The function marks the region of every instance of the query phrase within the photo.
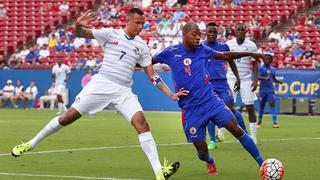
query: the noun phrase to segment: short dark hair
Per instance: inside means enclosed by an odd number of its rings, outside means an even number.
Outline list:
[[[205,26],[207,27],[212,26],[216,27],[218,25],[214,22],[210,22]]]
[[[141,9],[137,8],[133,8],[129,10],[127,14],[127,16],[130,16],[134,14],[143,15],[144,15],[144,13]]]
[[[187,33],[192,30],[198,28],[198,25],[193,22],[189,22],[185,24],[183,28],[183,33]]]
[[[241,22],[237,23],[236,23],[235,27],[238,26],[244,26],[246,30],[247,28],[247,27],[245,23]]]

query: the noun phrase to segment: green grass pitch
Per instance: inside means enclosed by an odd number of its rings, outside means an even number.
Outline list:
[[[137,136],[135,131],[124,118],[112,112],[100,112],[93,117],[85,116],[73,124],[41,142],[35,150],[18,158],[9,155],[13,146],[34,136],[55,115],[54,111],[0,109],[0,180],[36,180],[69,179],[141,179],[150,180],[155,179],[150,165],[139,145]],[[172,112],[145,112],[146,116],[157,144],[161,161],[164,156],[171,162],[177,160],[181,161],[181,169],[170,179],[183,180],[259,180],[259,169],[256,163],[251,157],[231,135],[227,132],[225,143],[220,143],[218,149],[211,151],[219,170],[219,175],[215,177],[207,175],[204,163],[197,159],[195,149],[192,144],[187,144],[181,125],[180,113]],[[304,116],[278,116],[280,129],[273,129],[270,116],[264,117],[263,128],[258,130],[258,146],[264,158],[277,158],[284,164],[285,170],[284,180],[315,180],[320,178],[320,118]]]

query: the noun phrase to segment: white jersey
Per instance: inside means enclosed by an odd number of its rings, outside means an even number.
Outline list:
[[[3,92],[3,96],[8,97],[12,97],[14,94],[14,89],[15,89],[13,85],[6,85],[5,87],[4,85]],[[8,92],[5,92],[6,91]]]
[[[31,87],[29,86],[26,90],[25,92],[29,94],[32,94],[32,97],[35,98],[37,96],[38,92],[38,90],[36,86]]]
[[[19,86],[20,87],[16,86],[14,92],[16,96],[18,96],[22,93],[20,92],[23,92],[24,88],[25,87],[21,85]]]
[[[249,56],[245,57],[244,57],[237,59],[234,60],[237,66],[239,73],[240,79],[252,79],[251,61],[252,60],[256,61],[255,60]],[[236,38],[234,38],[226,42],[230,49],[230,51],[245,52],[257,52],[257,47],[255,43],[247,39],[240,45],[237,43]],[[232,68],[228,68],[227,75],[228,80],[230,78],[234,79],[236,78],[231,69]]]
[[[57,85],[65,84],[64,80],[65,81],[67,77],[67,74],[71,73],[71,71],[70,67],[64,64],[60,64],[62,65],[60,66],[57,64],[53,66],[52,70],[52,74],[55,74],[55,81]]]
[[[103,48],[104,53],[104,57],[102,65],[99,71],[100,76],[108,79],[120,85],[130,87],[132,84],[132,76],[135,69],[136,64],[139,64],[142,68],[152,64],[151,63],[152,59],[150,55],[148,47],[144,40],[143,41],[141,37],[137,36],[133,38],[128,37],[125,33],[124,30],[116,29],[102,28],[104,29],[93,29],[92,31],[94,38],[98,41],[99,45]]]

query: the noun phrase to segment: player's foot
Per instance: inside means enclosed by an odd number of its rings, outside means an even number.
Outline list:
[[[257,126],[257,128],[262,128],[262,123],[258,123]]]
[[[21,144],[16,146],[12,149],[12,153],[11,153],[14,157],[18,157],[24,153],[31,150],[32,148],[31,144],[29,143],[23,143]]]
[[[273,124],[273,128],[280,128],[279,124]]]
[[[208,145],[208,149],[210,150],[217,149],[217,145],[216,142],[212,141],[210,141],[210,143]]]
[[[168,167],[168,162],[165,158],[164,163],[165,164],[161,167],[160,171],[157,176],[156,179],[159,180],[166,180],[170,178],[168,177],[170,177],[178,170],[180,166],[180,162],[175,162],[171,164]]]
[[[210,174],[214,175],[218,175],[218,171],[215,164],[207,164],[207,173]]]
[[[224,142],[225,141],[224,137],[220,136],[216,136],[217,142]]]

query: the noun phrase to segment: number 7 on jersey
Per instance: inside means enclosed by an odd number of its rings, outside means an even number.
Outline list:
[[[121,53],[120,60],[124,57],[125,54],[126,56],[126,52],[125,51],[121,51],[122,55]]]

